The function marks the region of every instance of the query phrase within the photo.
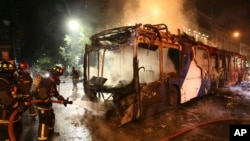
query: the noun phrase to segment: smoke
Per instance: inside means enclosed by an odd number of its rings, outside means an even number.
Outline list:
[[[237,85],[233,85],[229,87],[229,90],[234,93],[239,95],[247,99],[250,99],[250,83],[247,81],[242,81],[241,83]]]
[[[190,11],[185,10],[185,4],[186,6],[185,0],[174,0],[176,1],[168,0],[131,0],[121,1],[113,0],[109,0],[105,2],[98,2],[99,7],[93,4],[92,3],[93,8],[89,8],[93,14],[89,16],[92,17],[91,21],[93,22],[93,17],[95,17],[95,21],[98,26],[94,27],[100,30],[116,27],[128,25],[134,25],[138,23],[147,24],[166,24],[168,27],[170,32],[175,33],[177,30],[177,28],[183,29],[187,28],[192,25],[193,27],[195,24],[195,18],[194,14]]]
[[[190,26],[194,27],[195,19],[195,14],[190,10],[185,10],[190,8],[186,8],[186,0],[178,0],[174,1],[170,0],[127,0],[125,1],[109,0],[98,2],[98,3],[93,1],[90,3],[89,10],[92,10],[92,15],[89,15],[90,20],[95,26],[96,32],[107,29],[121,26],[125,26],[134,25],[139,23],[146,24],[166,24],[170,32],[176,34],[178,28],[184,30],[190,27]],[[120,52],[112,52],[106,51],[104,61],[103,77],[108,78],[108,81],[104,84],[110,86],[115,86],[121,83],[126,83],[130,82],[133,74],[132,69],[132,60],[127,60],[132,58],[132,54],[127,52],[127,50],[120,50]],[[146,71],[140,70],[141,82],[150,82],[159,78],[159,55],[150,51],[146,51],[140,50],[139,55],[139,67],[144,67]],[[164,68],[164,73],[167,70],[171,72],[175,72],[175,69],[170,59],[168,58],[164,58],[168,68]],[[90,77],[95,76],[100,76],[101,72],[100,72],[102,65],[102,60],[98,60],[101,64],[99,64],[100,70],[94,70],[98,67],[91,68],[90,73],[91,71]]]
[[[186,26],[187,24],[187,20],[185,16],[183,14],[183,8],[184,0],[178,0],[174,1],[170,0],[154,0],[156,1],[148,0],[138,0],[137,3],[138,3],[138,7],[134,7],[134,3],[131,2],[126,4],[124,10],[124,18],[123,23],[128,24],[142,23],[146,23],[155,24],[164,23],[168,26],[170,31],[175,32],[177,28],[182,28]]]
[[[108,50],[104,51],[103,49],[99,51],[99,58],[95,52],[92,52],[91,56],[90,69],[89,73],[90,79],[97,77],[102,77],[106,79],[105,85],[113,87],[119,86],[123,86],[131,82],[133,78],[133,47],[129,46],[125,46],[116,50]],[[139,73],[140,83],[148,83],[159,80],[160,74],[160,61],[159,50],[153,51],[146,49],[139,48],[138,51],[139,69],[140,67]],[[176,72],[174,65],[173,66],[172,61],[168,56],[168,49],[165,49],[163,53],[164,58],[163,61],[164,62],[163,69],[164,73]]]

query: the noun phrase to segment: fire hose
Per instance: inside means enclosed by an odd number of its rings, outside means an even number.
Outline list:
[[[16,141],[15,134],[14,136],[13,123],[14,119],[16,115],[19,111],[18,109],[17,109],[13,111],[10,117],[8,125],[8,132],[10,139],[10,141]],[[33,100],[31,101],[30,101],[28,105],[40,103],[45,101],[43,100]],[[53,104],[54,103],[64,104],[65,103],[61,100],[51,100]],[[68,99],[67,97],[66,104],[72,104],[73,102],[68,100]]]
[[[173,134],[166,137],[160,140],[163,141],[169,141],[171,139],[186,133],[196,128],[207,125],[213,123],[225,121],[250,121],[250,119],[248,118],[238,119],[240,118],[225,118],[221,119],[216,119],[203,122],[196,124],[188,128],[183,129],[174,133]],[[15,134],[14,136],[13,123],[14,119],[16,115],[19,111],[18,109],[14,111],[13,111],[10,117],[8,125],[8,131],[10,139],[10,141],[16,141]],[[29,105],[39,103],[44,101],[42,100],[33,100],[29,102]],[[53,103],[56,103],[63,104],[63,102],[59,100],[52,100]],[[68,98],[67,100],[67,104],[72,104],[72,101],[68,101]]]
[[[171,139],[181,135],[190,131],[196,128],[207,125],[208,124],[215,123],[215,122],[230,121],[250,121],[250,119],[248,118],[238,119],[240,118],[224,118],[222,119],[216,119],[203,122],[197,124],[185,129],[183,129],[177,132],[162,139],[160,140],[163,141],[169,141]]]

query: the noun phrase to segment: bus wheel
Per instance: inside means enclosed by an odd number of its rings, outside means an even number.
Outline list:
[[[173,108],[179,105],[180,103],[179,93],[176,87],[172,86],[171,85],[167,98],[167,107],[169,108]]]

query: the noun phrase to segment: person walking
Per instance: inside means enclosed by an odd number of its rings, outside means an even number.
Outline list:
[[[79,74],[77,70],[76,71],[75,67],[72,67],[72,70],[70,75],[72,79],[73,86],[72,91],[76,91],[75,90],[77,91],[78,89],[77,84],[79,80]]]

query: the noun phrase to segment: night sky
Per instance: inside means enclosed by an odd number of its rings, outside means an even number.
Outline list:
[[[22,59],[25,60],[35,59],[41,53],[51,55],[57,54],[59,46],[64,44],[63,38],[67,31],[65,25],[68,18],[72,16],[80,17],[86,23],[92,27],[90,28],[100,29],[104,27],[111,26],[127,14],[123,10],[130,10],[123,7],[125,4],[130,3],[135,10],[142,4],[140,0],[137,1],[133,0],[119,1],[121,0],[0,0],[1,4],[0,8],[7,7],[2,5],[8,1],[7,6],[11,7],[8,12],[13,12],[18,18],[18,25],[22,28],[24,36],[24,43],[22,49]],[[207,16],[211,19],[213,23],[223,28],[229,32],[239,31],[241,34],[240,40],[250,46],[250,30],[249,26],[250,20],[250,5],[248,0],[186,0],[185,5],[188,11],[192,10],[197,8],[202,14]],[[145,1],[141,0],[149,5],[156,3],[158,2],[147,0]],[[167,3],[163,5],[166,9],[171,7],[171,4]],[[48,50],[53,50],[52,52],[48,52]],[[188,13],[185,17],[189,17]],[[176,2],[172,0],[171,3]],[[158,0],[164,2],[164,0]],[[144,8],[144,5],[140,6]]]

